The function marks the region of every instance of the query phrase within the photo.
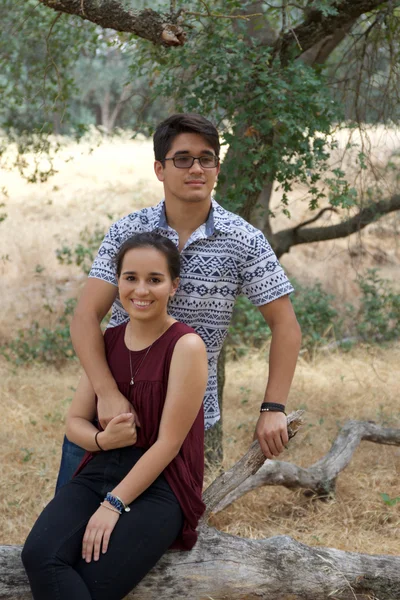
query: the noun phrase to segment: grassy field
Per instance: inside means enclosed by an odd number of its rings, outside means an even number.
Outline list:
[[[338,477],[336,499],[326,502],[306,498],[300,490],[294,492],[278,487],[268,487],[252,492],[214,518],[213,522],[218,528],[233,534],[258,538],[287,533],[305,544],[330,546],[361,552],[397,554],[400,529],[400,503],[390,507],[384,503],[380,494],[385,493],[392,498],[400,497],[400,448],[362,442],[348,468]],[[36,366],[12,370],[3,361],[0,365],[0,378],[2,382],[0,438],[1,485],[5,491],[0,502],[0,539],[2,543],[22,543],[39,512],[52,497],[59,463],[65,412],[77,381],[79,369],[73,362],[59,371],[54,368]],[[400,362],[400,343],[386,349],[361,348],[344,355],[333,353],[318,356],[311,362],[300,360],[290,398],[290,408],[306,408],[306,424],[284,454],[283,459],[305,467],[315,462],[326,453],[342,425],[349,419],[370,420],[393,427],[400,427],[400,414],[398,402],[398,366]],[[229,467],[246,451],[251,441],[265,379],[266,359],[261,355],[255,355],[228,365],[227,384],[224,402],[224,438],[225,466]]]
[[[0,171],[0,186],[7,189],[6,210],[9,216],[0,226],[0,270],[2,281],[2,314],[0,336],[2,341],[12,339],[18,329],[28,327],[34,318],[49,325],[59,315],[64,299],[78,294],[84,278],[78,267],[59,265],[54,252],[65,243],[75,244],[84,228],[107,227],[110,213],[115,219],[131,211],[156,202],[162,197],[162,188],[153,175],[151,143],[144,141],[133,141],[121,139],[88,151],[89,146],[68,145],[57,160],[58,173],[46,183],[27,185],[15,171]],[[336,499],[326,502],[306,498],[301,491],[292,492],[282,488],[266,488],[254,491],[214,518],[216,526],[227,532],[252,537],[288,534],[307,544],[322,545],[363,552],[397,554],[400,529],[400,502],[392,506],[385,505],[381,493],[400,499],[400,449],[363,442],[356,452],[350,465],[338,478]],[[22,543],[41,508],[52,497],[59,463],[65,413],[79,374],[78,365],[72,361],[60,370],[44,366],[12,366],[0,357],[1,400],[0,453],[2,488],[0,534],[1,543]],[[300,359],[290,398],[290,408],[306,408],[306,425],[282,458],[303,466],[312,464],[327,452],[341,425],[348,419],[370,420],[393,427],[400,427],[400,412],[398,403],[400,348],[398,343],[384,348],[360,347],[346,354],[321,352],[308,361]],[[288,273],[304,283],[318,280],[342,302],[355,298],[356,287],[352,282],[359,271],[371,266],[380,266],[383,275],[398,284],[400,253],[397,239],[399,220],[395,215],[370,226],[361,236],[293,250],[281,260]],[[266,350],[229,364],[225,397],[224,440],[225,462],[227,468],[245,452],[251,440],[266,377]],[[307,214],[305,209],[292,204],[292,221]],[[289,226],[279,214],[275,226]]]

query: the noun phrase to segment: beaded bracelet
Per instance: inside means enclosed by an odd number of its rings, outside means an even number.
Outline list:
[[[281,412],[285,414],[286,416],[285,410],[285,406],[281,404],[269,402],[263,402],[261,405],[260,412]]]
[[[115,508],[116,508],[121,515],[123,511],[128,512],[130,511],[130,507],[125,505],[125,503],[117,496],[112,495],[109,491],[104,500],[106,501]]]

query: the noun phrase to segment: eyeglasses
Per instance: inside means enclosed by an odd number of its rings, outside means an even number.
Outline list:
[[[206,169],[210,168],[214,168],[218,166],[219,162],[219,157],[215,155],[204,155],[199,157],[195,157],[188,155],[182,156],[175,156],[171,158],[165,158],[164,161],[171,160],[176,168],[184,169],[191,168],[193,165],[195,160],[198,160],[201,167]]]

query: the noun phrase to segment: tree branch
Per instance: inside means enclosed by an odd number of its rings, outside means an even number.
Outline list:
[[[291,228],[286,229],[276,233],[269,237],[269,241],[278,257],[290,251],[290,248],[297,245],[342,238],[361,230],[384,215],[395,211],[400,210],[400,195],[395,194],[390,199],[368,204],[355,215],[337,224],[325,227],[304,228],[309,221]]]
[[[285,62],[291,57],[299,56],[329,36],[334,36],[336,32],[344,28],[347,34],[349,24],[353,24],[362,14],[370,12],[386,3],[379,0],[343,0],[340,2],[335,3],[336,14],[332,15],[324,16],[321,11],[314,9],[310,9],[305,20],[299,25],[291,31],[289,31],[279,38],[275,47],[275,52],[280,55],[282,61]]]
[[[104,28],[108,28],[123,32],[128,32],[150,41],[157,45],[172,46],[179,46],[184,44],[186,35],[182,28],[178,24],[179,12],[174,14],[163,14],[148,8],[141,10],[133,10],[125,7],[122,0],[38,0],[44,5],[56,11],[78,16],[94,23]]]
[[[326,212],[333,212],[338,213],[338,210],[334,207],[330,206],[322,209],[313,217],[301,223],[294,227],[294,230],[297,231],[302,228],[320,219],[322,215]]]
[[[353,19],[339,29],[338,29],[332,34],[330,34],[301,54],[300,59],[306,64],[311,66],[319,64],[324,64],[330,55],[335,49],[345,38],[347,36],[358,19]]]
[[[230,470],[221,474],[204,492],[203,499],[206,506],[206,510],[202,520],[206,521],[215,508],[231,491],[235,489],[252,474],[256,473],[265,462],[265,457],[262,452],[258,441],[254,441],[249,450]],[[288,435],[290,440],[294,437],[303,423],[302,417],[304,410],[298,410],[288,415],[287,419]]]
[[[340,431],[327,455],[308,468],[303,468],[293,464],[281,461],[265,461],[261,468],[226,496],[214,507],[213,512],[216,514],[250,491],[266,485],[281,485],[289,489],[296,489],[300,488],[308,490],[321,497],[327,497],[334,491],[337,475],[347,467],[361,441],[368,441],[383,444],[400,446],[400,429],[385,428],[371,422],[353,421],[348,421]]]

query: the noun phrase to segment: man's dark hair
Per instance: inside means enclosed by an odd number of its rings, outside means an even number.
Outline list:
[[[116,270],[118,278],[120,277],[122,269],[123,260],[126,254],[129,250],[146,247],[155,249],[165,256],[167,263],[170,276],[172,280],[178,278],[180,274],[180,254],[178,249],[172,241],[165,237],[155,232],[144,232],[135,234],[126,240],[122,245],[113,260]]]
[[[183,133],[193,133],[201,135],[209,144],[213,149],[216,155],[219,156],[220,149],[220,145],[218,132],[214,125],[208,120],[202,116],[194,113],[184,113],[180,114],[174,114],[159,124],[155,131],[153,139],[155,160],[163,162],[172,145],[174,138]]]

